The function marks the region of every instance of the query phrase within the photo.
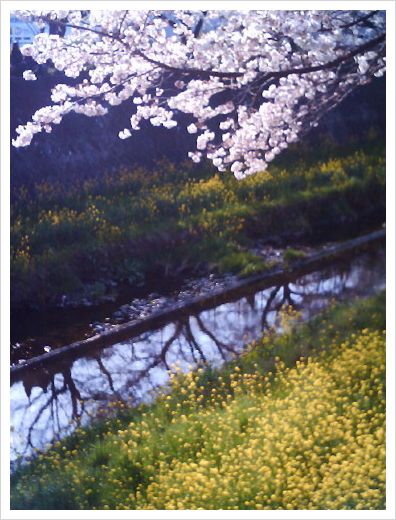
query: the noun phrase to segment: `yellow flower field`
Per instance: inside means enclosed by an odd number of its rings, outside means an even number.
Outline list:
[[[381,381],[384,370],[384,340],[380,333],[363,331],[359,336],[341,345],[330,357],[323,356],[316,360],[301,360],[290,370],[278,364],[275,387],[271,388],[266,377],[234,372],[235,395],[222,402],[215,398],[209,410],[190,414],[182,441],[193,437],[197,429],[202,428],[202,445],[194,459],[161,463],[158,474],[144,492],[137,495],[137,507],[156,509],[375,509],[383,507],[385,490],[384,399]],[[126,430],[120,441],[125,450],[133,431]],[[190,405],[194,406],[196,395],[192,392]],[[194,378],[188,387],[193,391]]]
[[[324,317],[320,322],[321,335],[292,332],[280,337],[260,340],[229,369],[218,373],[213,385],[204,367],[184,375],[176,369],[171,378],[171,391],[160,396],[154,405],[142,408],[127,420],[120,415],[108,419],[103,430],[81,430],[20,471],[13,479],[12,502],[16,509],[357,509],[385,509],[385,338],[383,332],[366,328],[353,334],[353,322],[370,314],[375,323],[379,316],[365,303],[351,310],[340,309],[335,322]],[[290,342],[300,342],[317,341],[312,356],[301,358],[288,366],[277,356],[272,373],[262,369],[271,341],[290,350]],[[346,323],[351,328],[346,340],[339,333]]]

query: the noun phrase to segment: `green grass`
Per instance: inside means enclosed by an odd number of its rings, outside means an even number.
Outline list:
[[[67,188],[61,183],[38,182],[32,189],[20,188],[12,196],[11,219],[11,302],[13,306],[42,306],[57,302],[62,294],[99,297],[105,293],[110,281],[135,285],[143,283],[153,274],[179,276],[209,269],[246,275],[260,271],[265,267],[259,259],[253,257],[248,251],[256,239],[285,234],[309,235],[313,232],[340,227],[345,223],[357,223],[384,214],[385,186],[385,162],[383,148],[373,145],[367,150],[356,150],[314,161],[308,157],[277,166],[241,181],[236,181],[230,173],[214,174],[210,169],[192,170],[183,165],[178,168],[161,164],[156,171],[149,173],[142,170],[124,171],[98,179],[80,182]]]
[[[239,250],[239,251],[232,249],[229,253],[216,259],[216,267],[220,273],[233,273],[237,272],[239,276],[244,277],[259,273],[269,269],[273,266],[270,262],[266,262],[261,258],[248,251]]]
[[[187,375],[174,371],[170,392],[164,392],[153,405],[131,409],[121,406],[107,410],[108,418],[78,431],[32,462],[16,471],[11,481],[11,508],[16,509],[351,509],[381,509],[385,508],[384,487],[384,406],[385,360],[383,332],[385,325],[385,294],[333,306],[308,323],[300,324],[295,313],[289,312],[284,319],[284,335],[270,334],[250,345],[242,356],[220,370],[203,367]]]
[[[288,247],[285,251],[283,256],[284,260],[287,264],[303,259],[306,255],[304,252],[293,248]]]

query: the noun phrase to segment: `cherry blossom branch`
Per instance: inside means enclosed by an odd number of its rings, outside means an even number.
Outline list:
[[[353,89],[385,73],[386,19],[384,11],[215,11],[114,11],[16,11],[17,15],[26,18],[32,17],[73,30],[62,35],[37,34],[33,43],[22,48],[22,53],[41,63],[51,60],[57,69],[74,78],[84,75],[82,82],[73,87],[59,83],[51,92],[54,105],[42,108],[33,115],[32,121],[18,127],[14,146],[28,146],[35,134],[43,131],[48,132],[71,111],[91,116],[104,115],[108,110],[98,100],[114,106],[130,99],[135,107],[131,111],[130,126],[119,133],[120,138],[127,138],[140,128],[141,121],[148,120],[153,126],[176,127],[178,113],[188,114],[194,120],[187,128],[188,133],[197,134],[196,149],[188,155],[197,163],[206,155],[221,172],[228,168],[239,178],[264,169],[272,160],[319,120],[327,110],[336,105]],[[34,71],[24,71],[24,79],[35,80]]]

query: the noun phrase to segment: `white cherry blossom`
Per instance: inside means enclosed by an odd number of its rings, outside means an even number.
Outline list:
[[[36,75],[35,74],[32,70],[27,70],[23,72],[23,78],[28,81],[33,81],[37,79]]]
[[[42,65],[50,59],[55,68],[64,73],[66,78],[78,78],[72,82],[66,80],[53,88],[51,94],[52,105],[39,109],[27,124],[18,126],[13,146],[28,146],[37,132],[48,132],[71,111],[92,117],[106,114],[109,107],[125,103],[126,109],[131,111],[130,128],[120,129],[119,137],[124,140],[140,129],[141,120],[146,120],[155,126],[174,128],[182,112],[191,118],[186,130],[189,134],[197,134],[196,147],[188,156],[197,163],[206,155],[220,172],[229,168],[239,179],[263,169],[280,153],[318,122],[325,113],[339,103],[355,88],[385,73],[386,11],[296,10],[290,11],[224,10],[195,11],[187,10],[151,10],[31,11],[14,11],[14,16],[60,29],[56,35],[44,32],[35,36],[33,43],[22,47],[22,53]],[[36,79],[31,70],[23,72],[26,80]]]

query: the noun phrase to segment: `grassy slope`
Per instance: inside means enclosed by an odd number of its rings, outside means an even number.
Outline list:
[[[293,314],[285,322],[285,334],[278,336],[268,336],[249,347],[244,355],[220,371],[201,369],[186,376],[176,372],[172,379],[173,393],[159,397],[154,405],[133,410],[120,409],[114,417],[85,430],[81,430],[15,474],[12,480],[12,507],[16,509],[200,509],[380,509],[385,507],[384,398],[385,357],[383,331],[385,324],[385,299],[383,295],[334,307],[305,325],[294,325]]]
[[[22,189],[13,195],[11,226],[11,253],[12,305],[40,305],[52,303],[64,293],[97,296],[105,293],[107,281],[140,283],[153,272],[161,274],[191,272],[201,267],[250,274],[266,268],[262,260],[246,251],[253,239],[285,233],[308,234],[315,230],[332,229],[348,222],[357,222],[384,208],[385,168],[383,147],[371,145],[364,151],[334,152],[324,159],[293,159],[272,167],[268,171],[239,182],[229,174],[215,175],[209,170],[192,171],[185,167],[176,168],[164,165],[148,175],[145,171],[127,171],[65,188],[64,184],[39,183],[31,190]]]

